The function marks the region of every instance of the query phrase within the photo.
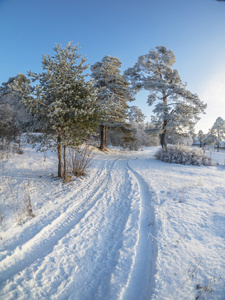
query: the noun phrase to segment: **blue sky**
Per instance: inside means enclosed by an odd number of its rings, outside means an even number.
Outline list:
[[[203,116],[195,128],[206,131],[211,127],[218,116],[225,117],[225,3],[211,0],[94,0],[0,0],[0,35],[1,39],[0,58],[0,84],[19,73],[27,73],[30,69],[34,72],[42,72],[41,65],[42,53],[51,55],[55,43],[65,45],[70,41],[81,46],[80,52],[87,56],[89,64],[93,64],[101,59],[106,55],[116,56],[122,61],[122,71],[134,65],[139,55],[145,54],[151,49],[159,45],[163,45],[172,50],[177,58],[174,66],[178,71],[183,81],[187,82],[189,90],[198,94],[200,98],[208,104],[207,114]],[[146,104],[146,94],[142,92],[132,104],[140,107],[149,119],[152,111]]]

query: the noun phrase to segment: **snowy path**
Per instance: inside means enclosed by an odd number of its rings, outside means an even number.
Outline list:
[[[54,209],[45,208],[45,219],[34,218],[29,227],[24,227],[15,239],[8,239],[1,254],[0,271],[0,299],[130,299],[146,299],[150,297],[155,257],[153,242],[149,235],[153,233],[154,220],[151,205],[151,194],[147,185],[141,176],[130,167],[127,159],[112,158],[97,162],[91,176],[80,183],[79,187],[72,189],[65,190],[60,194],[56,192],[51,196],[57,198]],[[47,191],[48,186],[44,186],[43,190]]]
[[[112,149],[106,154],[95,150],[93,162],[86,177],[77,179],[69,184],[64,184],[59,180],[55,180],[50,175],[55,169],[55,154],[47,153],[47,160],[43,159],[43,154],[37,153],[28,146],[23,156],[15,155],[2,162],[0,182],[0,212],[3,218],[0,222],[0,300],[54,299],[87,300],[151,300],[197,299],[209,299],[224,300],[225,290],[225,172],[224,163],[225,153],[212,153],[221,165],[209,167],[186,166],[159,162],[154,157],[156,147],[137,152],[129,152]],[[35,217],[28,220],[21,208],[24,185],[29,187]],[[23,225],[18,225],[18,217],[24,221]]]

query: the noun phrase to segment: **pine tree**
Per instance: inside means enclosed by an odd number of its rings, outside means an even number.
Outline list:
[[[131,101],[135,99],[131,96],[131,91],[129,87],[129,83],[125,79],[120,73],[121,62],[117,57],[105,56],[100,63],[98,62],[91,66],[92,76],[95,81],[95,85],[98,90],[98,101],[100,105],[105,111],[103,120],[100,124],[100,134],[101,138],[100,147],[101,150],[105,150],[106,128],[111,127],[120,127],[125,130],[126,125],[126,121],[128,117],[128,108],[127,101]]]
[[[206,143],[217,146],[217,150],[219,153],[219,148],[220,148],[222,140],[223,141],[225,141],[225,121],[223,118],[219,117],[218,117],[212,127],[209,131],[205,139]]]
[[[66,151],[66,147],[76,145],[81,142],[89,134],[94,131],[99,121],[101,110],[97,102],[96,91],[91,81],[85,81],[88,74],[84,75],[84,73],[88,67],[86,63],[87,59],[82,57],[78,51],[78,44],[73,46],[71,41],[65,48],[56,44],[54,48],[54,55],[50,57],[49,55],[43,55],[42,64],[43,72],[39,74],[28,72],[28,76],[31,78],[32,82],[37,82],[36,87],[26,83],[21,86],[17,81],[13,88],[18,91],[22,96],[24,102],[28,107],[35,118],[44,125],[44,133],[42,141],[41,149],[48,148],[53,145],[57,147],[58,157],[58,177],[64,177],[65,181],[67,176]],[[62,146],[64,149],[64,174],[63,174],[62,151]]]
[[[5,138],[7,141],[18,140],[23,132],[25,132],[28,126],[32,124],[32,119],[18,95],[11,90],[10,85],[16,80],[23,82],[27,80],[25,76],[20,74],[15,77],[10,77],[7,82],[3,82],[0,88],[0,138]]]
[[[192,93],[186,89],[186,85],[182,82],[177,70],[171,68],[175,62],[175,56],[172,51],[163,46],[159,46],[154,50],[150,50],[148,54],[140,56],[137,63],[135,64],[133,68],[129,68],[125,73],[127,79],[131,81],[134,91],[137,92],[144,89],[150,92],[147,101],[149,105],[156,104],[153,111],[155,114],[155,124],[160,134],[161,146],[165,148],[167,147],[166,139],[167,131],[170,130],[175,131],[178,133],[182,133],[184,128],[191,130],[199,119],[198,114],[204,112],[206,105],[201,101],[197,95]]]
[[[129,109],[128,115],[129,119],[129,121],[131,124],[134,123],[143,123],[146,117],[142,112],[140,108],[136,106],[131,106]]]
[[[197,135],[198,140],[200,144],[200,149],[204,144],[204,143],[206,136],[203,132],[204,131],[200,130],[199,131]]]

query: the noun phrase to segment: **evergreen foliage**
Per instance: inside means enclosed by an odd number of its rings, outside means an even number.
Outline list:
[[[27,80],[25,76],[20,74],[15,77],[10,77],[8,81],[2,83],[2,86],[0,86],[0,139],[4,139],[8,142],[19,140],[22,133],[26,131],[28,126],[32,125],[32,119],[21,100],[21,99],[16,93],[11,90],[10,85],[16,80],[23,82]]]
[[[101,137],[101,143],[100,147],[103,151],[105,148],[106,132],[106,128],[111,127],[119,127],[123,129],[127,132],[126,128],[126,121],[128,117],[128,108],[127,101],[133,101],[134,99],[132,96],[129,84],[126,80],[120,73],[121,62],[117,57],[105,56],[102,61],[98,62],[91,66],[92,77],[95,81],[95,85],[98,90],[98,102],[103,109],[104,107],[104,117],[100,125]]]
[[[174,131],[169,131],[167,135],[167,140],[168,144],[172,144],[175,145],[180,144],[190,146],[193,144],[193,140],[190,134],[191,133],[186,132],[180,133]]]
[[[142,113],[141,109],[136,106],[131,106],[128,113],[129,121],[132,127],[135,131],[134,135],[135,139],[132,144],[133,149],[138,150],[136,149],[140,149],[143,146],[148,146],[146,147],[153,146],[158,146],[159,141],[157,136],[154,131],[154,126],[151,122],[144,123],[146,116]]]
[[[219,152],[220,145],[221,147],[221,142],[225,141],[225,121],[223,118],[219,117],[218,117],[212,127],[209,131],[205,138],[205,143],[212,145],[216,145]]]
[[[59,164],[58,165],[58,176],[63,177],[62,162],[62,145],[64,148],[64,178],[67,174],[66,157],[66,146],[74,146],[81,143],[84,138],[95,130],[100,118],[101,110],[97,101],[96,91],[91,81],[85,81],[88,74],[84,74],[88,66],[86,63],[87,59],[79,54],[78,44],[73,46],[71,41],[64,49],[61,45],[54,45],[54,56],[43,55],[42,64],[43,72],[38,74],[31,72],[27,73],[32,82],[36,82],[35,86],[28,83],[21,84],[17,80],[13,87],[21,96],[24,102],[35,119],[42,124],[44,133],[42,137],[41,149],[45,149],[53,146],[57,146]]]
[[[146,117],[142,112],[141,109],[136,106],[131,106],[129,109],[128,115],[129,119],[129,121],[131,124],[134,123],[143,123]]]
[[[175,62],[175,56],[172,51],[163,46],[159,46],[154,50],[150,50],[148,54],[140,56],[133,68],[129,68],[125,73],[127,79],[132,83],[134,91],[137,92],[143,89],[149,91],[148,102],[149,106],[155,104],[153,112],[155,113],[155,126],[158,130],[161,136],[161,144],[165,149],[167,145],[166,140],[167,131],[175,131],[178,133],[182,133],[185,128],[191,130],[199,119],[198,114],[204,112],[206,105],[201,101],[197,95],[192,93],[186,89],[186,84],[182,82],[177,70],[171,68]]]
[[[205,144],[206,135],[204,134],[202,130],[199,130],[198,134],[197,135],[198,140],[200,144],[200,147],[204,146]]]

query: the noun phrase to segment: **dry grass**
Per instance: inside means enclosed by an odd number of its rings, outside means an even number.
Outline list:
[[[91,162],[92,158],[92,153],[91,149],[87,146],[83,147],[85,148],[71,149],[69,149],[68,162],[68,168],[69,172],[70,172],[77,177],[81,176],[85,176],[87,171],[88,167],[90,167]]]
[[[9,178],[5,178],[4,182],[2,182],[2,196],[3,194],[1,205],[3,205],[3,208],[8,210],[13,217],[16,221],[17,224],[20,225],[24,223],[29,219],[34,217],[35,216],[33,212],[31,197],[29,187],[29,181],[25,182],[21,185],[19,189],[16,189],[14,185],[13,184],[13,180]],[[0,211],[0,226],[2,223],[3,219],[3,215]]]

